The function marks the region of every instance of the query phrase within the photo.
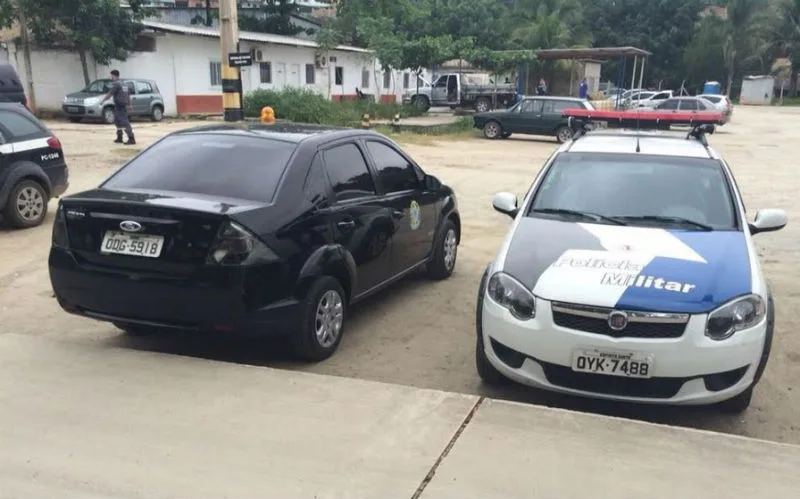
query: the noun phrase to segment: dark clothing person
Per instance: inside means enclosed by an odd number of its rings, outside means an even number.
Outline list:
[[[537,86],[537,94],[542,96],[547,95],[547,86],[546,82],[543,77],[542,79],[541,77]]]
[[[579,97],[582,99],[586,99],[588,95],[588,85],[585,79],[583,79],[580,84],[579,87]]]
[[[130,98],[128,89],[123,83],[119,81],[119,73],[116,69],[111,72],[112,80],[111,88],[104,99],[112,98],[114,106],[114,118],[116,129],[116,138],[115,143],[123,143],[123,130],[128,139],[124,144],[131,145],[136,143],[129,118],[128,107],[130,104]]]

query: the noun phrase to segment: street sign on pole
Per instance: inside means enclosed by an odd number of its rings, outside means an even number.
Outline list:
[[[231,67],[244,67],[251,66],[253,62],[252,59],[252,52],[233,52],[228,54],[228,65]]]

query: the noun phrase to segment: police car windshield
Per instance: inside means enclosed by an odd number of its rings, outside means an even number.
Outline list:
[[[555,210],[566,210],[595,214],[595,221],[584,217],[580,222],[609,223],[598,217],[606,217],[632,225],[665,227],[689,230],[739,230],[729,185],[720,163],[714,159],[660,156],[639,154],[581,153],[567,152],[558,155],[542,182],[528,211],[528,216],[560,217]],[[561,218],[576,220],[565,213]]]
[[[202,133],[169,136],[147,149],[131,161],[101,186],[102,188],[120,190],[132,189],[143,190],[171,191],[263,202],[271,202],[278,183],[297,144],[276,140],[228,134],[216,134]]]

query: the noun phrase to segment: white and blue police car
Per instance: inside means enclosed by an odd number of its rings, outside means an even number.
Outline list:
[[[514,220],[496,259],[487,267],[480,284],[476,317],[477,340],[476,359],[478,373],[488,384],[511,380],[534,387],[571,394],[624,401],[685,405],[719,405],[724,411],[741,412],[749,406],[754,388],[766,367],[774,330],[775,307],[759,264],[752,235],[781,229],[787,224],[786,212],[776,209],[759,210],[750,223],[732,173],[723,158],[707,144],[702,126],[687,135],[647,131],[601,130],[585,133],[560,147],[545,164],[520,205],[513,193],[498,193],[493,207]]]

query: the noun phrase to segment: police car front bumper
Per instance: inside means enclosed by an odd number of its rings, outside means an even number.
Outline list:
[[[705,336],[706,314],[691,315],[684,332],[679,338],[618,338],[561,327],[554,323],[551,303],[538,298],[536,304],[536,318],[524,321],[518,320],[505,308],[485,295],[477,332],[482,335],[486,356],[490,363],[507,378],[537,388],[583,396],[623,401],[686,405],[702,405],[716,403],[738,395],[753,384],[760,363],[766,336],[766,320],[751,329],[739,331],[724,341],[715,341]],[[649,379],[580,372],[573,370],[574,358],[579,351],[615,352],[651,358]]]

